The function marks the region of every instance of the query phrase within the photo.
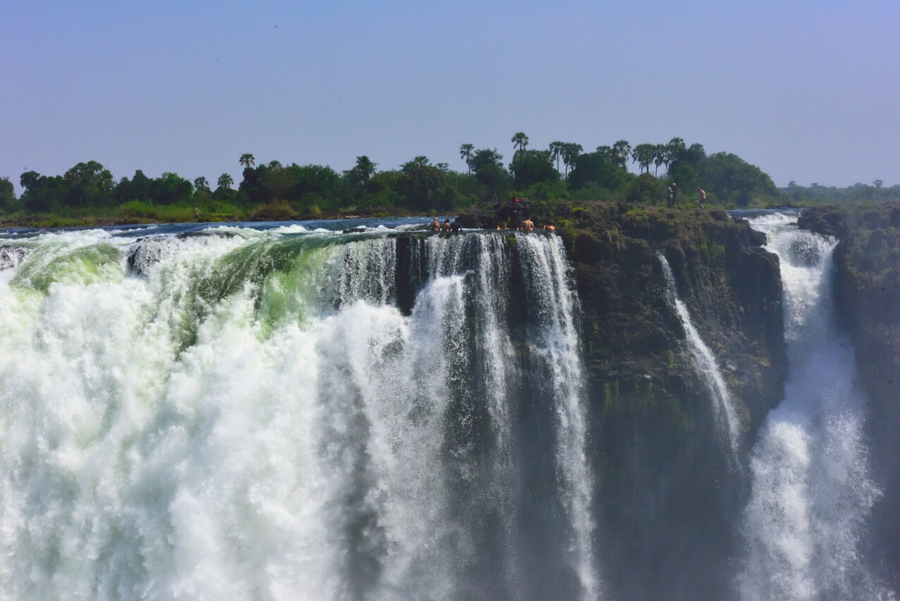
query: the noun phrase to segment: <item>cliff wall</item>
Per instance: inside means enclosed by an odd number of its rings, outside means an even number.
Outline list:
[[[584,230],[572,236],[571,253],[583,309],[585,354],[592,394],[595,464],[599,476],[602,549],[616,549],[616,556],[608,558],[609,578],[619,598],[652,598],[664,590],[666,598],[729,598],[727,558],[735,557],[738,540],[736,528],[746,492],[746,481],[730,461],[724,435],[714,418],[710,396],[694,366],[681,323],[666,294],[658,253],[664,254],[672,268],[678,291],[705,343],[712,349],[738,407],[744,434],[743,445],[748,450],[764,417],[782,398],[785,367],[780,277],[777,258],[761,248],[766,237],[720,212],[641,210],[622,205],[608,205],[592,219],[581,219]]]
[[[538,225],[552,221],[564,239],[575,274],[581,304],[583,353],[588,374],[592,431],[589,447],[597,482],[598,543],[611,598],[636,599],[732,598],[731,561],[738,554],[740,513],[746,498],[749,480],[734,461],[713,410],[711,398],[692,360],[683,326],[669,299],[658,254],[664,255],[671,266],[679,294],[703,340],[714,353],[737,406],[742,428],[742,457],[748,456],[758,429],[770,409],[781,401],[786,367],[778,257],[762,249],[766,236],[720,211],[673,210],[616,203],[595,203],[577,208],[561,202],[544,214],[539,206],[531,212]],[[464,218],[467,226],[493,227],[496,217],[488,214]]]

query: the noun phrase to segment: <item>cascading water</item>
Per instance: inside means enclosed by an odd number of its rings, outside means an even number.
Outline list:
[[[562,245],[556,236],[473,233],[449,238],[392,232],[348,235],[221,227],[212,236],[127,238],[101,231],[56,233],[11,242],[0,273],[0,597],[14,599],[597,599],[600,593],[593,548],[592,481],[586,458],[582,373],[575,319],[577,308]]]
[[[662,267],[667,287],[667,293],[686,332],[688,344],[695,367],[700,374],[714,403],[715,414],[727,439],[735,467],[739,468],[738,456],[740,433],[740,425],[734,405],[723,376],[711,351],[702,339],[692,322],[689,311],[678,295],[675,279],[666,257],[659,253],[658,258]]]
[[[831,295],[832,254],[837,241],[797,229],[789,215],[775,214],[750,220],[754,227],[768,234],[767,249],[779,256],[784,287],[785,329],[790,363],[784,401],[768,417],[754,449],[751,462],[752,490],[743,520],[748,553],[738,580],[739,593],[747,601],[893,599],[894,595],[874,582],[861,556],[861,542],[869,512],[880,493],[870,478],[862,427],[862,396],[857,388],[853,352],[848,341],[837,333]]]

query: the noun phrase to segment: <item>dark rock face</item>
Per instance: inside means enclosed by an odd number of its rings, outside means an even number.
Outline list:
[[[871,550],[874,560],[872,564],[882,567],[881,576],[894,591],[900,588],[900,514],[897,510],[897,500],[900,496],[900,473],[895,469],[900,455],[900,228],[900,205],[884,205],[855,211],[826,208],[807,209],[799,222],[801,227],[821,233],[838,235],[841,241],[835,251],[835,302],[840,322],[849,334],[855,351],[859,377],[868,399],[867,425],[871,462],[876,480],[884,494],[873,509]],[[832,227],[836,223],[842,224],[840,228]]]
[[[680,297],[689,309],[695,327],[715,355],[739,410],[747,455],[764,416],[781,401],[786,367],[778,258],[762,249],[766,237],[750,228],[748,223],[702,212],[636,209],[626,205],[603,204],[577,217],[578,230],[563,232],[575,271],[584,320],[582,336],[591,398],[591,454],[598,480],[597,505],[599,546],[612,599],[732,599],[731,561],[740,553],[737,525],[750,483],[728,460],[726,445],[718,433],[708,393],[693,366],[680,321],[668,299],[657,253],[664,254],[672,269]]]

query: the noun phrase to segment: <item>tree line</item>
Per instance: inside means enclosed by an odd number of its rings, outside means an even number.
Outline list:
[[[481,203],[495,203],[512,195],[538,200],[602,200],[619,199],[640,203],[662,203],[667,184],[677,181],[681,200],[690,199],[699,187],[706,189],[708,202],[727,206],[742,207],[772,199],[780,194],[768,175],[734,154],[723,152],[708,155],[701,144],[687,145],[680,137],[663,144],[631,144],[623,139],[588,152],[578,143],[554,141],[545,149],[532,149],[527,134],[518,131],[511,139],[512,155],[508,165],[498,148],[477,148],[471,143],[461,144],[459,155],[467,167],[464,172],[453,171],[446,163],[433,163],[425,156],[418,156],[394,169],[381,169],[367,156],[358,156],[352,168],[339,172],[326,165],[283,164],[276,160],[258,163],[253,154],[241,154],[242,180],[236,183],[228,173],[221,174],[213,184],[203,176],[190,180],[170,171],[152,179],[138,169],[131,177],[116,178],[98,161],[79,163],[61,175],[43,175],[31,170],[20,175],[22,194],[17,198],[10,180],[0,178],[0,209],[6,212],[44,213],[137,210],[141,207],[197,207],[206,214],[240,214],[246,217],[265,210],[293,214],[314,214],[372,207],[388,207],[418,212],[452,211]],[[638,173],[629,172],[629,165],[636,165]]]
[[[781,196],[786,202],[805,206],[814,205],[830,205],[875,202],[895,202],[900,201],[900,184],[889,187],[885,187],[883,180],[877,179],[870,184],[857,183],[852,186],[844,187],[824,186],[814,182],[807,186],[798,185],[795,181],[791,181],[787,187],[780,189]]]

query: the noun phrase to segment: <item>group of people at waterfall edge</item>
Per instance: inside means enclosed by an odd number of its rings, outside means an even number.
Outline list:
[[[527,232],[533,232],[537,229],[535,224],[531,219],[526,217],[524,204],[519,198],[512,198],[508,207],[502,208],[498,213],[498,219],[497,230],[513,230]],[[452,224],[448,218],[442,224],[436,216],[428,228],[433,233],[437,233],[443,236],[459,233],[462,228],[457,219]],[[551,224],[544,224],[542,230],[552,232],[556,230],[555,226]]]
[[[527,210],[524,203],[519,198],[512,198],[507,206],[500,209],[497,213],[497,230],[514,230],[528,232],[533,232],[537,229],[534,223],[530,218],[526,217]],[[555,227],[551,224],[545,224],[542,229],[545,231],[555,231]]]
[[[451,224],[450,220],[446,218],[442,225],[436,216],[429,227],[429,230],[434,233],[438,233],[442,235],[448,235],[458,233],[462,230],[462,228],[457,219]]]

